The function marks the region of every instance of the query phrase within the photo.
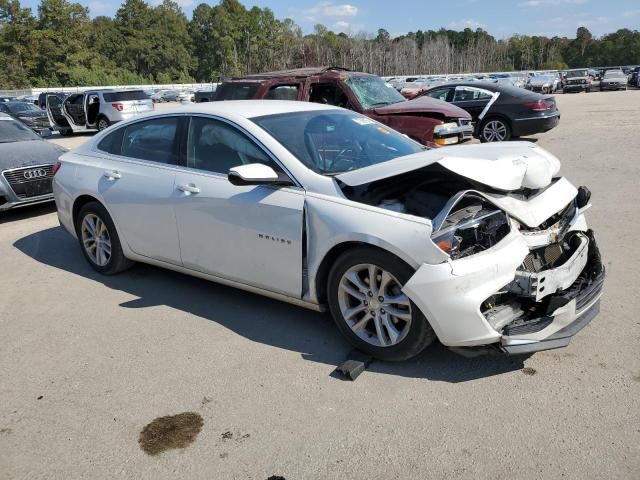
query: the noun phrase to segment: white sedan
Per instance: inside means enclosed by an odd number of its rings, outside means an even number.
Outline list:
[[[588,230],[583,212],[589,205],[589,191],[557,176],[561,164],[553,155],[530,143],[518,142],[429,149],[369,118],[344,109],[303,102],[267,101],[231,101],[194,105],[174,111],[150,114],[113,126],[74,151],[63,155],[56,166],[53,186],[60,224],[76,238],[90,266],[104,274],[115,274],[140,261],[208,279],[317,310],[328,307],[340,331],[357,347],[380,359],[399,360],[415,356],[436,339],[464,354],[490,350],[519,354],[563,346],[598,313],[604,271],[592,231]]]

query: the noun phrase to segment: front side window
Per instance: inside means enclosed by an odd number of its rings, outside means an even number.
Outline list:
[[[123,132],[121,155],[133,158],[169,164],[178,164],[179,156],[179,140],[177,136],[178,124],[180,117],[162,117],[134,123],[122,128]]]
[[[231,168],[246,164],[261,163],[269,166],[278,172],[283,171],[269,156],[248,137],[237,129],[223,122],[209,118],[201,117],[193,117],[190,123],[187,146],[187,167],[226,175]]]
[[[403,135],[365,116],[353,112],[341,110],[320,110],[271,115],[251,119],[258,125],[276,139],[307,167],[320,174],[336,174],[365,167],[422,151],[427,148]]]

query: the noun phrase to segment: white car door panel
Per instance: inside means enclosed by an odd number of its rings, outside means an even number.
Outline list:
[[[302,235],[303,227],[304,191],[296,187],[246,186],[234,186],[223,175],[184,171],[176,174],[176,190],[179,196],[175,201],[175,206],[183,265],[194,270],[219,276],[291,296],[300,297],[302,288]]]
[[[102,177],[99,184],[99,190],[125,236],[127,244],[134,253],[159,260],[180,265],[180,251],[176,223],[172,202],[175,195],[175,170],[169,167],[125,160],[118,160],[111,158],[104,158],[102,165]]]

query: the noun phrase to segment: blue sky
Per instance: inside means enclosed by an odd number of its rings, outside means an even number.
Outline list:
[[[312,31],[314,24],[321,23],[334,30],[354,34],[360,31],[374,32],[379,28],[386,28],[393,36],[410,31],[446,28],[461,30],[468,26],[473,29],[481,27],[500,39],[515,33],[573,37],[578,26],[587,26],[595,36],[609,33],[621,28],[640,29],[640,0],[402,0],[367,0],[326,1],[306,0],[240,0],[246,6],[270,7],[278,18],[292,17],[307,32]],[[121,0],[80,0],[81,4],[89,7],[92,15],[113,15],[120,4]],[[198,0],[177,0],[189,17],[194,6],[202,2]],[[23,5],[36,9],[39,0],[22,0]],[[219,2],[210,0],[205,3],[214,4]],[[146,0],[153,3],[161,0]]]

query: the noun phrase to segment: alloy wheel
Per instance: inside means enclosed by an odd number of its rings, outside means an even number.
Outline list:
[[[104,222],[95,214],[87,214],[84,218],[81,227],[82,244],[89,258],[97,265],[102,267],[108,264],[111,258],[111,239],[107,228]]]
[[[352,267],[343,274],[339,284],[338,301],[342,316],[353,332],[364,341],[374,346],[381,347],[389,347],[397,344],[405,338],[410,329],[412,316],[410,299],[401,291],[402,286],[398,280],[389,272],[373,264],[360,264]]]
[[[98,130],[100,131],[105,130],[109,126],[108,122],[104,119],[100,119],[98,122]]]
[[[498,120],[491,120],[484,126],[483,131],[483,137],[487,142],[504,141],[507,136],[507,129],[506,125],[502,122]]]

